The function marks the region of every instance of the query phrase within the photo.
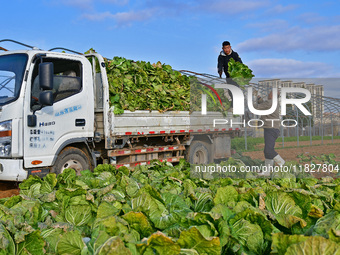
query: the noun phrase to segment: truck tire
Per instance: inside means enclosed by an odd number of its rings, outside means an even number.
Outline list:
[[[63,149],[60,154],[59,154],[55,163],[51,170],[52,173],[56,173],[57,175],[63,172],[64,169],[71,168],[75,170],[77,175],[80,175],[81,170],[85,170],[89,169],[92,170],[90,160],[86,153],[85,153],[81,150],[75,147],[68,147],[64,149]]]
[[[213,156],[211,148],[211,145],[205,142],[196,140],[191,143],[189,148],[187,152],[187,160],[192,164],[208,164],[213,162]]]

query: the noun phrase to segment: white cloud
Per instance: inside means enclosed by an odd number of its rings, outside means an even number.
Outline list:
[[[280,14],[282,13],[291,11],[296,9],[300,5],[294,4],[292,4],[284,6],[279,4],[280,5],[277,5],[272,8],[268,9],[267,13],[276,14]]]
[[[68,6],[71,6],[82,9],[91,9],[93,6],[93,0],[62,0],[61,3]]]
[[[157,8],[151,8],[153,9],[148,9],[137,11],[124,12],[120,12],[113,14],[111,12],[107,12],[90,14],[83,14],[82,17],[89,20],[94,21],[101,21],[107,19],[112,19],[116,21],[118,26],[130,25],[132,23],[136,21],[144,21],[149,19],[155,15]]]
[[[304,13],[297,17],[298,19],[299,20],[307,24],[312,24],[321,22],[321,21],[325,20],[325,17],[321,16],[317,13],[314,13],[310,12],[308,13]]]
[[[281,78],[290,77],[294,78],[315,77],[334,77],[335,73],[332,73],[333,67],[327,64],[319,62],[305,62],[293,59],[271,59],[259,59],[248,62],[248,66],[252,69],[256,77]]]
[[[284,31],[278,33],[274,33],[263,37],[253,38],[245,41],[237,45],[237,48],[241,51],[263,51],[272,50],[276,51],[283,52],[290,50],[325,51],[329,51],[340,50],[340,25],[336,25],[332,26],[321,26],[309,28],[293,27]]]
[[[129,0],[100,0],[100,2],[113,4],[120,5],[125,5],[129,3]]]
[[[82,15],[83,18],[93,21],[99,21],[104,20],[108,18],[114,18],[114,15],[112,13],[108,12],[104,12],[100,13],[87,13]]]
[[[291,80],[295,82],[302,81],[308,83],[313,83],[317,85],[324,85],[325,92],[325,96],[340,98],[340,89],[339,91],[340,78],[333,78],[336,77],[340,77],[340,73],[335,71],[333,67],[327,64],[318,62],[305,62],[293,59],[257,59],[259,60],[254,60],[247,63],[249,67],[253,70],[255,77],[251,82],[257,82],[264,79],[271,79],[275,78],[283,80]]]
[[[93,9],[96,1],[94,0],[62,0],[57,3],[60,3],[64,5],[71,6],[82,9]],[[100,2],[105,4],[124,5],[128,4],[129,2],[129,0],[97,0],[97,2]]]
[[[290,26],[289,25],[287,21],[282,19],[275,19],[268,22],[261,22],[255,23],[255,22],[247,24],[246,27],[253,29],[258,29],[263,32],[268,32],[281,30],[286,29]]]
[[[200,9],[206,11],[210,11],[216,13],[216,12],[221,13],[236,14],[244,12],[252,11],[267,6],[269,2],[266,0],[258,1],[240,0],[241,1],[224,0],[222,1],[220,0],[216,1],[199,1],[201,2],[198,7]]]

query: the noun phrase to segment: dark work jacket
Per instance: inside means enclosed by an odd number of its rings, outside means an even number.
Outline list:
[[[228,79],[230,76],[228,72],[228,63],[230,59],[231,58],[232,58],[237,62],[243,63],[237,52],[233,51],[232,51],[230,55],[227,55],[223,52],[225,51],[221,51],[219,56],[218,57],[218,63],[217,68],[218,66],[218,72],[223,71]]]

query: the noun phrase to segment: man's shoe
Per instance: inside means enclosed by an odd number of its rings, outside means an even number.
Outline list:
[[[265,164],[261,173],[257,174],[260,176],[269,177],[273,171],[274,164],[274,160],[272,159],[265,159]]]
[[[274,162],[280,166],[283,166],[285,163],[285,161],[279,154],[273,158]]]

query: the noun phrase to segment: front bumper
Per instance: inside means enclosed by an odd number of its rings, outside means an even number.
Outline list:
[[[23,160],[21,159],[0,159],[0,180],[11,181],[22,181],[27,178],[28,173],[27,171],[23,169]]]

